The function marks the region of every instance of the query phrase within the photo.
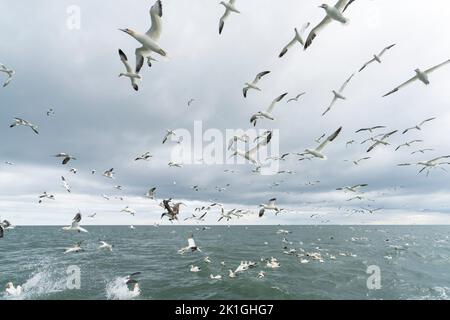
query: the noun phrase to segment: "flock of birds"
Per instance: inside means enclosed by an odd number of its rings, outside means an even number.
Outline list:
[[[119,49],[119,57],[125,68],[125,72],[120,73],[119,77],[129,78],[132,88],[138,91],[143,78],[141,73],[145,60],[150,68],[156,56],[168,57],[167,53],[158,43],[162,30],[163,8],[161,0],[157,0],[150,8],[151,27],[147,32],[141,33],[128,28],[119,30],[134,38],[139,44],[135,51],[135,66],[131,63],[123,50]],[[332,27],[333,23],[349,23],[344,13],[355,0],[339,0],[334,6],[325,4],[320,6],[325,12],[325,17],[310,30],[306,39],[303,38],[311,23],[304,24],[300,30],[294,29],[294,36],[279,54],[279,58],[284,57],[294,46],[299,45],[306,49],[310,47],[320,33],[327,27]],[[231,150],[231,157],[243,157],[255,166],[252,172],[259,173],[263,164],[258,157],[258,151],[269,145],[274,133],[268,130],[252,141],[246,134],[236,135],[228,141],[228,150]],[[343,128],[339,127],[328,135],[324,134],[315,140],[317,145],[299,152],[289,152],[277,157],[268,158],[266,161],[276,160],[283,161],[289,157],[297,156],[299,161],[319,159],[327,160],[326,147],[338,138]],[[210,211],[218,207],[218,221],[228,221],[254,213],[250,210],[234,208],[227,211],[222,203],[215,202],[195,209],[192,215],[183,219],[202,222]],[[351,74],[337,90],[332,90],[332,100],[321,116],[329,115],[338,102],[348,100],[344,93],[346,88],[356,75],[375,62],[382,63],[382,58],[396,46],[392,44],[382,49],[361,66],[359,70]],[[390,145],[392,136],[399,133],[394,129],[383,132],[386,126],[378,125],[359,129],[354,134],[370,133],[360,144],[370,143],[365,153],[369,153],[376,148]],[[265,110],[256,111],[250,118],[250,124],[255,126],[262,121],[275,121],[274,110],[286,98],[288,103],[297,102],[306,92],[300,92],[289,98],[286,92],[276,97]],[[425,70],[416,69],[413,76],[382,96],[385,97],[395,93],[415,81],[419,81],[426,85],[430,84],[429,75],[449,63],[450,59]],[[439,155],[431,159],[398,164],[398,166],[420,166],[420,172],[426,171],[427,176],[431,170],[437,168],[445,170],[445,165],[450,165],[450,155]],[[163,199],[159,206],[164,210],[160,218],[167,218],[172,222],[179,219],[180,209],[186,204],[169,199]],[[242,92],[245,99],[250,93],[262,91],[260,84],[271,71],[259,72],[252,81],[245,83]],[[225,24],[233,14],[239,14],[235,0],[219,2],[226,9],[219,21],[219,34],[223,33]],[[340,187],[335,189],[352,195],[347,201],[361,200],[366,199],[361,191],[367,184],[361,183],[356,185]],[[261,218],[268,211],[278,214],[287,210],[276,206],[276,197],[260,205],[256,214]],[[63,230],[81,233],[89,232],[81,226],[82,216],[78,211],[70,225],[62,228]],[[38,126],[24,119],[14,118],[11,128],[20,126],[27,127],[35,133],[39,135]],[[405,135],[414,130],[419,131],[437,117],[431,117],[403,130],[401,135]],[[234,270],[229,269],[229,276],[234,277],[239,273],[255,266],[252,262],[244,261]],[[15,74],[13,70],[0,63],[0,73],[7,75],[3,87],[10,84]],[[404,150],[424,141],[420,139],[406,139],[404,143],[396,146],[395,151]],[[77,160],[76,156],[63,152],[53,156],[62,160],[62,166]],[[5,219],[0,225],[0,239],[4,236],[6,230],[10,230],[14,227]],[[72,247],[65,249],[64,254],[76,253],[82,251],[82,240]],[[365,208],[352,209],[350,213],[361,212],[372,213],[382,209],[369,206]],[[55,200],[56,196],[44,191],[38,198],[39,203],[49,200]],[[168,129],[163,138],[162,143],[175,140],[176,132]],[[181,249],[180,253],[199,250],[190,236],[188,247]],[[149,151],[135,157],[134,161],[149,161],[153,156]],[[61,176],[62,185],[67,192],[71,194],[71,187],[68,178]],[[99,249],[113,251],[113,246],[104,240],[100,240]],[[371,156],[365,156],[358,159],[344,161],[358,165],[369,160]],[[110,179],[115,179],[114,167],[103,171],[103,176]],[[151,187],[144,196],[156,200],[156,187]],[[430,148],[422,148],[411,152],[411,155],[428,153],[434,151]],[[266,266],[273,268],[279,267],[279,262],[274,258],[269,258]],[[137,212],[127,205],[121,212],[134,216]],[[135,286],[131,290],[140,291],[137,281],[132,280],[132,274],[127,281]],[[10,282],[7,286],[6,292],[21,291]],[[181,168],[184,164],[169,162],[168,166]],[[295,172],[288,170],[281,170],[276,174],[295,174]],[[345,143],[346,148],[356,144],[356,140],[350,140]],[[216,187],[218,193],[226,190],[230,185]],[[55,114],[55,109],[48,109],[45,114],[49,117]],[[200,267],[192,265],[190,271],[199,273]],[[238,148],[238,144],[245,144],[247,148],[253,142],[253,147],[242,149]],[[70,168],[69,173],[77,174],[77,168]],[[191,107],[195,99],[191,98],[186,104]],[[197,184],[191,188],[197,192],[201,189]],[[210,275],[211,279],[220,279],[220,276]],[[308,184],[313,186],[321,181],[315,181]],[[225,172],[233,173],[237,171],[227,169]],[[282,182],[271,184],[274,188]],[[259,277],[263,277],[265,272],[260,272]],[[116,190],[123,190],[119,184]],[[110,196],[102,195],[108,201]],[[10,161],[5,164],[14,165]],[[88,217],[94,218],[96,213]],[[97,174],[94,169],[91,174]]]

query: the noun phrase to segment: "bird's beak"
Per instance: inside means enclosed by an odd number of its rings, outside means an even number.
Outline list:
[[[117,29],[126,33],[128,33],[127,29]]]

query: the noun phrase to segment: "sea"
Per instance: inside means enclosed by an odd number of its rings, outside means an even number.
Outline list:
[[[7,231],[0,241],[0,299],[65,300],[103,300],[110,299],[179,300],[217,299],[222,300],[251,299],[285,300],[294,299],[351,299],[450,299],[450,226],[341,226],[335,225],[303,226],[175,226],[136,226],[134,230],[127,226],[85,226],[89,233],[73,233],[61,230],[59,226],[23,226]],[[187,238],[192,234],[200,251],[179,254],[178,250],[187,246]],[[6,295],[5,286],[9,281],[22,286],[23,292],[17,296]],[[235,270],[242,261],[254,262],[255,266],[237,274],[234,278],[229,277],[229,270]],[[127,275],[140,272],[132,278],[139,283],[140,295],[133,294],[131,285],[127,284]],[[82,252],[64,254],[65,250],[81,240]],[[98,249],[100,239],[113,245],[113,250]],[[278,261],[279,268],[272,268],[266,264],[272,259]],[[198,266],[201,272],[190,272],[191,265]],[[211,279],[210,275],[221,275],[222,279]],[[262,270],[264,277],[258,277]]]

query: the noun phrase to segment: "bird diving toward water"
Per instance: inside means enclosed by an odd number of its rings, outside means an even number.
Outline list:
[[[304,46],[303,34],[309,26],[310,24],[309,22],[305,24],[304,24],[300,30],[300,33],[297,29],[296,27],[294,30],[295,34],[293,39],[283,48],[279,55],[279,58],[283,57],[286,54],[290,48],[294,46],[297,42],[300,43],[301,46]]]
[[[221,18],[220,17],[219,26],[219,34],[221,34],[223,30],[225,22],[230,14],[232,12],[236,13],[240,13],[241,12],[236,9],[235,4],[236,0],[229,0],[229,2],[223,1],[222,0],[219,4],[223,5],[225,7],[225,11]]]
[[[336,21],[340,22],[344,24],[348,22],[348,19],[343,16],[343,14],[350,4],[356,0],[340,0],[333,6],[325,4],[320,5],[319,7],[325,9],[326,15],[321,22],[312,29],[309,34],[304,45],[304,49],[307,49],[311,45],[313,41],[316,37],[319,32],[332,21]]]
[[[78,233],[82,232],[87,233],[88,231],[80,226],[80,223],[82,219],[82,216],[80,212],[78,212],[73,219],[71,225],[69,226],[63,227],[62,230],[69,231],[77,231]]]
[[[417,80],[419,80],[426,85],[429,85],[430,83],[428,76],[430,74],[436,70],[442,67],[450,62],[450,59],[439,64],[424,71],[417,69],[414,70],[416,74],[416,75],[411,78],[403,83],[384,95],[383,94],[383,98],[396,92],[400,89]]]
[[[163,13],[161,0],[159,0],[151,7],[150,11],[151,23],[152,21],[151,27],[146,33],[142,34],[128,28],[126,29],[118,29],[128,34],[137,40],[142,46],[135,50],[136,58],[136,66],[135,73],[138,74],[142,67],[146,57],[148,66],[151,66],[151,53],[155,52],[164,57],[168,54],[159,46],[158,42],[161,34],[162,28],[162,20],[161,20]]]
[[[245,85],[245,87],[243,89],[243,94],[246,99],[247,95],[247,92],[251,89],[258,90],[256,91],[261,91],[261,89],[255,85],[259,82],[259,81],[261,78],[270,73],[270,71],[264,71],[259,73],[258,73],[255,78],[251,83],[246,82]]]

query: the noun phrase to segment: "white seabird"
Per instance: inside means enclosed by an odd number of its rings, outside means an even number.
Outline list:
[[[6,74],[7,76],[7,78],[5,82],[3,83],[3,87],[6,87],[12,80],[12,78],[15,73],[15,71],[6,67],[5,65],[0,63],[0,72],[2,72]]]
[[[195,272],[193,273],[199,272],[202,270],[197,266],[191,265],[190,268],[190,272]]]
[[[108,178],[114,179],[114,168],[110,168],[112,169],[107,170],[103,173],[103,177],[104,176]]]
[[[331,108],[338,99],[346,100],[346,97],[342,95],[342,93],[352,78],[353,78],[354,74],[352,74],[343,84],[339,89],[337,92],[334,90],[332,90],[333,95],[334,95],[332,100],[330,104],[327,109],[323,112],[322,116],[324,116],[327,112],[331,110]]]
[[[80,224],[82,217],[81,213],[79,211],[74,218],[73,217],[72,224],[69,226],[63,227],[62,229],[66,231],[72,231],[83,232],[87,233],[88,231],[80,226],[79,224]]]
[[[49,194],[45,191],[40,195],[39,196],[39,203],[42,203],[44,198],[51,199],[51,200],[55,200],[55,198],[53,194]]]
[[[343,127],[339,127],[335,132],[324,140],[317,148],[313,149],[307,148],[309,149],[305,149],[305,154],[309,154],[320,159],[325,160],[328,158],[321,152],[326,145],[330,142],[334,141],[341,131]]]
[[[259,211],[258,216],[261,217],[263,216],[266,210],[271,210],[275,211],[275,214],[277,214],[281,211],[275,204],[276,198],[273,198],[269,200],[268,204],[260,204],[260,208],[261,208]]]
[[[229,2],[222,1],[219,3],[225,7],[225,11],[221,18],[220,17],[219,26],[219,34],[221,34],[226,20],[231,12],[238,13],[240,13],[241,12],[236,9],[235,4],[236,0],[229,0]]]
[[[217,275],[215,276],[212,274],[210,274],[210,279],[215,280],[221,280],[222,278],[222,276],[221,275]]]
[[[123,212],[128,213],[134,216],[136,213],[136,211],[128,206],[125,207],[125,208],[120,211]]]
[[[287,104],[288,103],[292,101],[296,101],[297,102],[299,98],[305,94],[306,94],[306,92],[302,92],[300,93],[293,98],[289,98],[291,99],[287,100]]]
[[[416,75],[384,95],[382,96],[385,97],[396,92],[400,89],[409,84],[417,80],[419,80],[426,85],[429,85],[430,83],[428,76],[429,74],[450,62],[450,59],[439,64],[424,71],[419,70],[421,69],[416,69],[414,70],[416,74]]]
[[[386,47],[378,54],[374,54],[372,59],[367,62],[360,68],[358,72],[360,72],[370,64],[376,61],[376,62],[381,63],[381,56],[388,50],[395,46],[395,44],[393,44]]]
[[[403,134],[407,133],[408,131],[416,129],[417,130],[421,130],[422,125],[423,125],[428,122],[433,120],[437,118],[436,117],[432,117],[422,121],[421,123],[409,128],[405,129],[402,133]]]
[[[388,144],[385,140],[391,136],[391,135],[395,134],[398,130],[393,130],[395,131],[392,131],[383,135],[381,138],[382,139],[374,139],[372,140],[376,142],[374,144],[370,146],[366,152],[370,152],[371,151],[377,146],[381,144],[384,145],[388,145]]]
[[[336,189],[336,190],[340,190],[353,192],[356,193],[360,188],[368,186],[368,184],[357,184],[357,185],[341,187]]]
[[[255,146],[246,152],[242,150],[236,149],[235,150],[230,157],[236,156],[238,155],[243,157],[248,160],[252,163],[257,166],[261,166],[260,165],[256,158],[257,156],[257,151],[262,147],[268,145],[268,143],[270,143],[272,137],[272,133],[270,132],[264,139],[264,140],[260,142]]]
[[[241,134],[243,135],[234,135],[229,141],[227,149],[230,150],[233,146],[238,140],[243,142],[246,143],[248,142],[249,138],[250,137],[246,134]]]
[[[194,252],[194,251],[198,251],[201,252],[201,250],[197,246],[193,237],[193,235],[189,235],[191,236],[188,239],[188,246],[183,248],[179,250],[178,249],[178,253],[183,254],[189,251]]]
[[[258,73],[255,78],[251,83],[246,82],[245,85],[245,87],[243,89],[243,95],[246,99],[247,95],[247,92],[251,89],[258,90],[256,91],[260,91],[262,90],[258,87],[256,85],[262,77],[270,73],[270,71],[265,71]]]
[[[348,7],[355,0],[340,0],[333,6],[328,5],[324,4],[318,7],[325,9],[326,15],[321,22],[312,29],[309,34],[304,45],[304,49],[306,49],[310,46],[317,35],[322,29],[332,21],[338,21],[344,24],[349,20],[342,15]]]
[[[81,247],[81,245],[83,241],[79,241],[81,242],[77,242],[73,247],[69,248],[67,248],[64,252],[64,254],[72,253],[76,253],[84,251]]]
[[[279,58],[283,57],[288,51],[288,50],[298,42],[299,43],[303,46],[304,46],[303,34],[309,26],[310,24],[309,22],[305,24],[301,27],[300,33],[297,29],[297,28],[294,29],[295,33],[294,37],[282,50],[279,55]]]
[[[39,134],[38,129],[38,127],[30,122],[26,120],[19,118],[15,117],[17,118],[14,118],[14,124],[13,122],[10,126],[10,128],[12,128],[19,125],[24,126],[26,126],[30,128],[37,134]]]
[[[156,187],[152,187],[154,188],[150,188],[146,193],[145,196],[150,199],[154,199],[155,197],[155,193]]]
[[[162,143],[164,144],[170,137],[175,136],[176,136],[176,133],[172,130],[166,130],[166,133],[163,139]]]
[[[99,241],[101,245],[97,248],[100,250],[101,249],[106,249],[112,252],[113,250],[113,245],[107,243],[107,242],[101,240]]]
[[[138,91],[139,87],[138,84],[138,80],[142,80],[142,76],[137,72],[133,70],[131,66],[125,53],[120,49],[119,50],[119,55],[121,60],[125,67],[126,71],[126,73],[120,73],[119,76],[120,77],[124,76],[129,78],[132,86],[135,91]]]
[[[371,134],[373,131],[374,130],[384,128],[386,127],[384,126],[374,126],[372,127],[358,129],[358,130],[354,132],[357,133],[365,131],[369,131]]]
[[[411,140],[413,141],[406,142],[396,147],[395,151],[399,150],[400,148],[405,146],[409,147],[412,145],[410,144],[416,143],[423,142],[423,140]]]
[[[63,158],[62,163],[63,165],[67,164],[70,160],[76,160],[76,158],[66,153],[59,153],[53,156],[56,157]]]
[[[153,157],[150,153],[151,152],[145,152],[145,153],[135,158],[134,161],[144,160],[148,161],[149,159]]]
[[[162,4],[160,0],[157,0],[150,10],[150,15],[152,23],[151,28],[144,34],[139,33],[129,28],[125,29],[118,29],[124,32],[135,38],[138,42],[142,44],[142,47],[140,47],[135,50],[136,58],[136,73],[139,73],[142,67],[144,62],[144,58],[147,58],[147,62],[150,67],[151,65],[151,58],[150,56],[153,51],[164,57],[168,54],[161,48],[157,42],[160,37],[162,29]]]
[[[68,193],[71,193],[71,189],[69,185],[64,176],[61,176],[61,179],[63,183],[63,187],[65,188]]]
[[[277,103],[281,101],[288,93],[286,92],[274,99],[266,111],[259,111],[250,118],[250,123],[252,123],[255,127],[256,125],[257,119],[261,118],[265,118],[271,120],[275,120],[274,116],[272,114],[274,108],[276,104]]]

